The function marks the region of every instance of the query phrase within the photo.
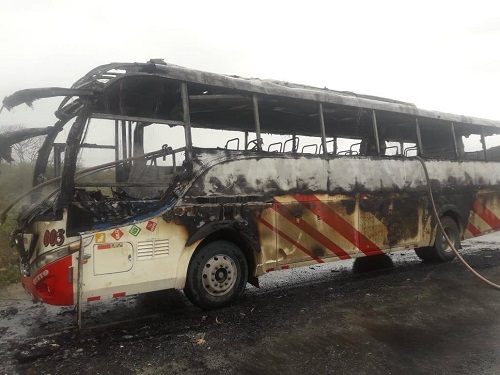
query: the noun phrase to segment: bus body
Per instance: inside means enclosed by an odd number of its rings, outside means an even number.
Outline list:
[[[447,261],[454,257],[436,226],[427,195],[427,184],[431,185],[446,232],[458,247],[460,240],[500,229],[500,154],[495,136],[500,133],[499,122],[418,109],[412,104],[380,98],[286,83],[219,75],[152,61],[142,64],[110,64],[94,69],[68,89],[38,89],[21,91],[3,100],[6,109],[49,96],[64,96],[57,113],[58,121],[48,132],[36,163],[30,204],[21,211],[13,238],[20,256],[23,287],[38,300],[55,305],[67,305],[164,289],[182,289],[192,302],[206,309],[230,303],[242,293],[247,282],[258,285],[258,277],[275,270],[412,249],[424,260]],[[424,157],[431,178],[427,182],[422,166],[414,156]],[[57,143],[59,132],[69,126],[65,143]],[[52,178],[56,186],[50,190],[43,181]]]

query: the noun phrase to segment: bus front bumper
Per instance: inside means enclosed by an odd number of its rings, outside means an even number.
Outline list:
[[[72,256],[68,255],[49,264],[38,270],[35,274],[28,277],[21,276],[21,281],[25,289],[35,300],[54,305],[74,305],[74,290],[73,275]]]

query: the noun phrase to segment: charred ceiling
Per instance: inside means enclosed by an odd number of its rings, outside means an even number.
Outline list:
[[[146,75],[131,75],[116,80],[108,86],[94,106],[93,112],[103,113],[124,116],[171,120],[178,121],[182,120],[180,87],[179,83],[159,77]]]

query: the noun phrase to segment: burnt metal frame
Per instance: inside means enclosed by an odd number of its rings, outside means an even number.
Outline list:
[[[325,131],[324,105],[329,104],[371,109],[374,135],[377,151],[377,156],[381,154],[376,115],[376,109],[397,113],[413,114],[415,118],[417,145],[420,156],[424,154],[418,119],[420,117],[439,119],[449,121],[454,132],[455,121],[474,127],[481,126],[481,139],[485,160],[488,158],[485,142],[484,127],[500,127],[500,123],[490,120],[467,117],[419,109],[412,104],[378,97],[358,95],[352,93],[329,90],[322,90],[312,87],[275,81],[257,80],[226,76],[189,69],[153,60],[145,64],[114,63],[97,67],[75,83],[70,89],[56,89],[50,88],[42,89],[22,90],[4,99],[4,106],[9,109],[22,103],[30,103],[40,98],[58,95],[66,95],[56,113],[60,120],[55,125],[41,149],[34,173],[34,186],[42,182],[37,176],[43,175],[46,169],[48,156],[56,135],[69,120],[77,116],[77,123],[82,121],[93,111],[88,111],[96,97],[104,92],[103,85],[114,83],[126,76],[149,75],[179,82],[182,104],[182,113],[183,121],[177,121],[148,118],[121,116],[93,113],[91,117],[114,119],[116,130],[120,121],[128,121],[128,129],[130,134],[131,121],[142,121],[184,126],[186,146],[186,161],[189,169],[192,159],[192,140],[188,85],[201,83],[205,85],[245,92],[252,97],[255,130],[257,137],[257,150],[262,151],[261,127],[259,113],[259,95],[273,95],[317,103],[317,112],[321,137],[322,154],[327,155],[327,143]],[[80,146],[74,143],[76,134],[71,134],[68,140],[63,173],[63,177],[72,172],[66,166],[73,148]],[[62,185],[63,191],[70,181],[63,178]],[[115,159],[119,158],[119,151],[115,147]],[[454,139],[456,157],[460,156]],[[71,102],[70,98],[75,96],[81,97]],[[129,151],[132,140],[129,134]],[[127,130],[122,127],[122,132]]]
[[[484,156],[484,160],[487,161],[488,161],[488,157],[487,152],[485,139],[484,130],[484,126],[481,126],[481,142],[483,150]]]
[[[451,132],[453,140],[455,154],[455,158],[458,160],[460,157],[460,156],[456,139],[455,127],[454,122],[451,122],[450,125]]]
[[[258,151],[262,151],[262,142],[261,135],[260,120],[259,113],[258,98],[256,94],[254,94],[252,98],[253,100],[253,109],[254,115],[255,129],[257,141],[257,147]]]
[[[372,122],[374,137],[376,145],[377,152],[377,156],[381,156],[380,139],[379,141],[378,129],[377,125],[376,112],[374,108],[372,111]]]
[[[300,139],[294,134],[291,136],[293,137],[288,139],[283,142],[282,151],[283,152],[285,152],[287,143],[292,142],[292,148],[291,153],[297,153]]]
[[[82,111],[84,104],[92,101],[104,92],[105,86],[112,84],[127,76],[147,75],[179,82],[181,90],[183,121],[163,121],[159,119],[148,119],[129,117],[121,119],[131,121],[152,120],[158,123],[167,123],[171,125],[183,125],[185,130],[186,146],[186,159],[190,162],[192,155],[191,125],[189,107],[188,84],[202,84],[218,88],[231,89],[247,93],[252,99],[258,150],[262,151],[262,144],[259,113],[259,95],[280,96],[284,98],[297,99],[318,103],[318,112],[321,137],[322,154],[327,154],[324,130],[324,105],[329,104],[371,109],[375,133],[376,131],[376,119],[375,110],[414,115],[416,119],[417,144],[420,154],[424,154],[419,132],[418,117],[433,118],[455,123],[461,123],[471,126],[500,127],[500,123],[496,121],[462,116],[420,109],[409,103],[384,98],[316,88],[308,86],[269,80],[248,79],[199,71],[165,63],[159,60],[152,60],[146,63],[117,63],[107,64],[97,67],[82,77],[70,89],[50,88],[21,90],[4,99],[3,103],[6,109],[10,109],[23,103],[29,104],[38,99],[55,96],[65,96],[56,113],[59,119],[40,150],[40,154],[35,169],[33,185],[41,183],[38,177],[45,173],[48,159],[56,135],[68,121]],[[110,118],[120,121],[120,116],[100,115],[94,113],[93,117]],[[482,134],[483,151],[487,160],[483,129]],[[380,143],[376,153],[380,155]],[[71,97],[80,97],[71,102]],[[460,157],[456,148],[456,156]],[[379,138],[374,138],[379,144]]]
[[[417,142],[417,146],[418,156],[426,157],[425,156],[423,150],[422,138],[421,137],[420,127],[418,119],[418,117],[415,118],[415,119]]]
[[[185,137],[186,150],[185,157],[188,164],[192,161],[192,147],[191,128],[189,102],[188,90],[186,82],[181,82],[181,91],[183,114]]]
[[[326,141],[326,136],[324,119],[323,106],[321,102],[318,105],[318,109],[319,119],[321,134],[321,138],[323,150],[323,154],[326,155],[328,154],[327,150]]]

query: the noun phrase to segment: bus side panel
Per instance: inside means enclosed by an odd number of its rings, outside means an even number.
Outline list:
[[[495,191],[480,191],[477,193],[470,212],[468,222],[464,232],[464,238],[471,238],[495,231],[500,230],[500,193]]]
[[[261,211],[256,217],[258,217],[256,238],[258,238],[259,246],[259,250],[255,256],[255,262],[256,266],[254,276],[258,276],[273,270],[276,266],[276,261],[277,237],[279,234],[276,222],[275,211],[271,206]]]
[[[420,185],[423,177],[420,165],[414,161],[400,160],[382,160],[344,157],[329,159],[301,156],[278,158],[272,156],[260,158],[230,159],[223,154],[215,165],[203,159],[208,169],[195,180],[185,198],[192,199],[208,199],[212,202],[223,201],[231,197],[244,200],[249,194],[254,201],[272,199],[276,226],[271,225],[269,220],[262,225],[276,233],[277,266],[283,265],[344,259],[360,256],[381,254],[392,249],[400,250],[423,244],[425,200],[421,200],[413,188]],[[408,193],[396,193],[407,188]]]
[[[333,260],[348,259],[357,252],[357,216],[355,212],[355,202],[352,197],[341,195],[330,196],[326,194],[295,194],[275,197],[275,207],[278,229],[277,245],[278,249],[278,264],[283,265],[309,261],[313,260],[320,263],[325,259]]]
[[[360,220],[360,232],[370,240],[361,245],[360,249],[368,255],[375,255],[378,250],[387,251],[391,251],[418,247],[427,245],[425,240],[426,236],[425,231],[428,225],[426,218],[426,211],[427,199],[416,193],[403,193],[393,192],[385,194],[385,196],[360,194],[358,199]]]
[[[283,265],[303,262],[347,259],[353,257],[376,255],[392,250],[402,250],[426,245],[424,238],[426,200],[416,196],[396,194],[392,193],[380,198],[359,193],[356,199],[345,195],[309,194],[311,195],[298,194],[275,197],[275,204],[277,231],[278,264]]]
[[[92,236],[92,239],[84,249],[87,260],[83,266],[83,284],[82,295],[84,301],[91,301],[164,289],[174,288],[178,271],[178,265],[188,237],[186,228],[173,222],[167,222],[160,218],[153,218],[143,221],[128,225],[106,229],[95,233],[86,233],[84,237]]]
[[[397,158],[336,157],[328,158],[306,155],[288,154],[283,156],[265,155],[258,157],[236,153],[233,157],[222,151],[214,151],[199,158],[202,168],[206,168],[193,183],[186,196],[191,199],[208,199],[213,202],[246,199],[256,203],[273,201],[272,209],[275,216],[275,227],[268,221],[265,227],[276,234],[277,266],[321,262],[433,245],[436,227],[430,209],[427,194],[427,182],[431,183],[439,210],[450,209],[456,213],[461,226],[466,226],[466,217],[470,207],[469,196],[481,185],[491,185],[500,179],[499,168],[494,163],[456,162],[436,160],[426,162],[430,178],[428,182],[419,162],[411,159]],[[487,223],[479,225],[477,218],[472,218],[472,225],[477,222],[480,227],[471,234],[477,235],[500,228],[500,223],[494,220],[500,215],[490,215],[478,207],[481,202],[492,212],[497,212],[497,198],[487,200],[479,198],[474,213]],[[490,183],[481,178],[486,175],[492,176]],[[264,230],[260,221],[260,231]]]

